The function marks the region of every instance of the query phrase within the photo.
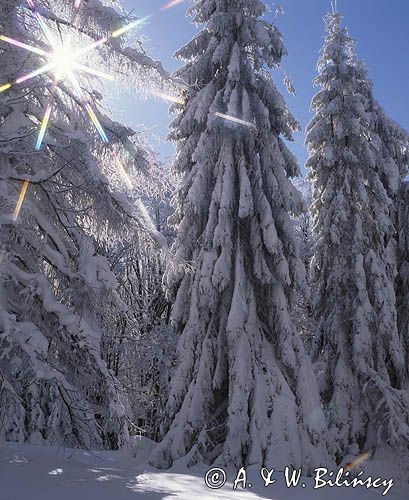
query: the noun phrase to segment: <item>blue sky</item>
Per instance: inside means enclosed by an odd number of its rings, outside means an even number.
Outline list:
[[[409,130],[409,55],[409,0],[338,0],[338,6],[351,35],[357,42],[358,57],[365,60],[375,89],[375,95],[390,116]],[[297,91],[296,97],[285,93],[285,97],[292,112],[304,128],[311,118],[310,103],[315,91],[311,82],[316,75],[316,63],[324,36],[323,16],[330,8],[330,0],[282,0],[276,3],[284,7],[285,15],[279,17],[277,25],[281,31],[289,54],[282,62]],[[151,15],[150,21],[142,28],[141,33],[148,38],[145,47],[151,56],[162,61],[163,66],[169,71],[176,69],[181,63],[173,59],[173,53],[191,39],[198,30],[184,14],[191,1],[188,0],[166,11],[159,10],[168,0],[125,0],[125,7],[141,17]],[[132,126],[146,125],[158,136],[165,137],[170,120],[167,103],[155,100],[143,101],[134,97],[122,96],[119,103],[125,120]],[[303,165],[307,155],[303,132],[295,135],[295,143],[291,147]],[[152,138],[152,145],[163,159],[172,155],[173,146],[161,143]],[[276,70],[274,79],[281,85],[282,73]]]

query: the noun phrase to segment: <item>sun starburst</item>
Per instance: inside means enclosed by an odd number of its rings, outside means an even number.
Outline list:
[[[33,71],[17,78],[15,82],[0,84],[0,94],[10,89],[16,84],[21,84],[41,75],[49,73],[53,74],[54,90],[60,81],[68,82],[75,90],[84,102],[84,108],[103,141],[107,144],[108,138],[90,102],[86,100],[78,80],[78,74],[84,73],[113,81],[113,76],[88,66],[82,61],[85,55],[103,45],[113,38],[117,38],[145,22],[147,18],[140,19],[118,29],[106,37],[101,38],[78,50],[74,49],[71,38],[68,37],[64,40],[57,40],[41,15],[36,9],[33,0],[27,0],[27,4],[36,18],[40,27],[51,50],[49,51],[27,44],[4,35],[0,35],[0,41],[10,44],[41,56],[45,64]],[[52,113],[52,104],[50,100],[41,123],[39,134],[35,146],[37,150],[41,148]],[[81,5],[81,0],[75,0],[74,7],[77,11]]]

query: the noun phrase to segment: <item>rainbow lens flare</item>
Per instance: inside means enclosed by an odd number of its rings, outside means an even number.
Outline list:
[[[15,223],[17,220],[21,210],[26,194],[28,186],[30,181],[29,180],[25,180],[23,184],[15,210],[13,216],[13,222]]]
[[[90,104],[86,102],[86,109],[89,116],[91,120],[101,137],[103,141],[103,142],[108,143],[109,141],[107,136],[95,113]]]
[[[46,110],[41,126],[39,134],[37,140],[35,148],[36,150],[40,150],[42,143],[44,139],[45,133],[47,129],[50,117],[51,116],[52,106],[49,104],[46,109]]]
[[[161,11],[167,10],[179,4],[180,4],[186,0],[173,0],[165,4],[161,9]]]

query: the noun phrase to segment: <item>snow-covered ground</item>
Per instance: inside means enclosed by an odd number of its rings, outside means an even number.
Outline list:
[[[251,489],[234,491],[232,483],[235,478],[231,470],[228,476],[228,481],[222,489],[212,490],[207,487],[204,480],[206,469],[159,471],[143,465],[151,444],[146,440],[135,440],[133,448],[120,452],[103,452],[93,453],[59,448],[27,445],[5,444],[0,447],[0,500],[131,500],[135,499],[158,500],[216,500],[220,499],[231,500],[313,500],[365,500],[387,498],[393,500],[409,499],[409,488],[396,485],[383,497],[383,488],[377,489],[330,487],[314,490],[314,480],[304,479],[305,487],[287,488],[281,473],[276,473],[277,483],[265,488],[261,480],[255,481]]]

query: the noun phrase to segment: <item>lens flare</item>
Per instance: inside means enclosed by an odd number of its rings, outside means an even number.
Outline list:
[[[46,110],[41,126],[38,138],[36,144],[35,148],[36,150],[40,150],[43,141],[48,125],[51,114],[52,108],[53,107],[49,104],[46,109]]]
[[[0,40],[24,49],[42,56],[48,57],[49,53],[39,48],[37,48],[21,42],[12,38],[2,35],[0,35]]]
[[[98,77],[113,81],[114,77],[113,76],[99,70],[94,69],[89,67],[85,65],[74,62],[74,66],[78,69],[82,71]]]
[[[179,4],[180,4],[186,0],[172,0],[163,6],[160,10],[163,11],[171,8]]]
[[[112,38],[116,38],[137,27],[141,25],[147,21],[151,16],[147,16],[145,17],[137,20],[113,32],[111,35]]]
[[[76,52],[76,56],[79,57],[105,44],[108,40],[108,38],[104,37],[100,39],[87,46],[80,50]]]
[[[107,136],[95,113],[90,104],[86,102],[86,109],[89,116],[92,122],[99,133],[103,141],[103,142],[108,143],[109,141]]]
[[[13,222],[15,223],[17,220],[21,210],[26,194],[28,186],[30,181],[29,180],[25,180],[23,184],[15,210],[13,216]]]
[[[39,24],[39,25],[45,36],[50,45],[51,45],[54,49],[57,44],[55,39],[41,15],[36,11],[35,16]]]
[[[153,95],[167,101],[180,104],[182,105],[186,103],[185,102],[182,98],[175,96],[159,91],[155,91],[151,93],[153,94]]]
[[[0,86],[0,93],[1,93],[11,88],[12,86],[12,84],[8,84],[10,83]]]
[[[16,81],[17,84],[20,84],[33,78],[42,74],[46,73],[50,71],[54,68],[54,64],[53,63],[49,63],[30,73],[24,76],[18,78]]]
[[[222,113],[216,112],[215,115],[229,121],[242,125],[253,128],[257,128],[256,127],[253,123],[249,122],[246,121],[233,116],[224,114]]]
[[[120,160],[115,152],[113,152],[113,155],[120,174],[123,179],[127,185],[129,189],[133,189],[133,185],[129,176],[122,164]]]
[[[352,461],[345,466],[345,470],[348,471],[350,471],[356,468],[366,461],[371,457],[371,453],[367,452],[362,454]]]

